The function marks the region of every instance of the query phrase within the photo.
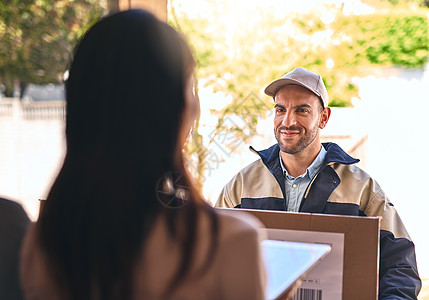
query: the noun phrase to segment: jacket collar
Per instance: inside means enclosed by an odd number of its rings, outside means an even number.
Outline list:
[[[348,165],[357,163],[361,160],[353,158],[349,155],[339,146],[335,143],[322,143],[322,145],[327,151],[325,158],[324,164],[326,165],[334,162],[335,163],[347,164]],[[272,165],[273,161],[278,160],[278,154],[280,149],[277,143],[269,148],[261,151],[257,151],[250,145],[250,150],[254,152],[260,156],[262,161],[266,166]]]

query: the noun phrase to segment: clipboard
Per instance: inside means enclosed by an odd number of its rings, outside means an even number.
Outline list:
[[[331,245],[321,244],[302,243],[276,240],[264,240],[261,243],[263,257],[267,273],[267,280],[266,299],[273,300],[280,299],[290,292],[296,282],[301,279],[331,251]]]

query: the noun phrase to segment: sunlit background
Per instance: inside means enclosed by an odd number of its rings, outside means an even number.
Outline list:
[[[198,93],[201,105],[201,118],[189,141],[190,167],[207,200],[214,203],[221,188],[237,171],[258,158],[248,150],[249,144],[261,150],[275,143],[272,125],[272,100],[263,94],[263,89],[270,81],[299,66],[305,67],[322,75],[327,86],[333,111],[327,128],[322,131],[323,141],[335,141],[351,154],[361,159],[360,165],[378,181],[398,210],[416,246],[419,270],[422,278],[429,278],[429,242],[427,238],[429,198],[424,187],[429,163],[426,159],[429,103],[428,26],[428,1],[413,0],[359,1],[312,1],[268,0],[261,1],[171,0],[168,5],[169,23],[184,33],[192,47],[198,63],[196,74]],[[91,22],[107,11],[106,1],[85,0],[35,1],[27,13],[20,11],[15,23],[5,19],[19,11],[1,2],[0,7],[0,81],[2,92],[0,102],[0,194],[22,203],[33,220],[38,219],[38,198],[45,198],[64,155],[64,102],[60,94],[53,95],[61,85],[71,50],[78,37]],[[53,14],[58,17],[46,18]]]

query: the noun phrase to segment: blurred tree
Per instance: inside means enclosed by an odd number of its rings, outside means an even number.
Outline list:
[[[22,90],[29,83],[41,84],[46,83],[57,83],[62,81],[62,75],[66,70],[72,50],[78,39],[90,25],[106,11],[105,1],[95,0],[5,0],[0,2],[0,83],[6,86],[6,95],[11,95],[14,82],[19,81]]]
[[[170,0],[169,5],[170,9],[169,14],[169,24],[184,35],[193,52],[196,62],[196,66],[194,74],[194,93],[199,103],[199,78],[205,78],[210,76],[209,72],[211,71],[210,66],[217,66],[221,64],[223,59],[222,53],[215,54],[214,42],[217,37],[205,33],[204,29],[209,26],[206,19],[196,19],[192,20],[185,15],[177,15],[173,4],[173,0]],[[187,152],[190,156],[188,162],[190,163],[189,168],[196,173],[196,187],[201,191],[203,186],[205,168],[207,156],[207,147],[204,146],[203,136],[199,132],[199,119],[192,129],[192,132],[188,140],[186,147]]]
[[[408,10],[413,6],[416,7],[429,7],[429,1],[427,0],[376,0],[378,1],[370,0],[360,0],[363,2],[369,4],[367,5],[375,6],[378,8],[389,8],[389,9],[397,7],[402,7]]]
[[[428,22],[426,16],[418,15],[373,15],[369,16],[357,16],[338,19],[337,26],[341,28],[343,33],[353,35],[355,43],[346,49],[355,53],[356,66],[361,60],[356,53],[364,54],[363,57],[371,63],[381,65],[394,65],[409,68],[422,68],[427,61],[429,50]]]
[[[215,135],[208,137],[212,140],[220,133],[228,132],[245,142],[256,134],[258,119],[265,116],[273,106],[273,100],[263,94],[263,89],[269,82],[296,67],[301,66],[322,74],[330,97],[330,106],[351,106],[351,100],[359,95],[359,90],[351,79],[356,76],[366,76],[374,66],[396,66],[410,68],[422,68],[428,59],[429,51],[427,10],[410,10],[397,13],[390,9],[381,13],[362,15],[344,15],[342,6],[322,5],[306,13],[294,13],[278,16],[271,10],[261,7],[234,14],[228,7],[228,2],[205,0],[210,6],[210,15],[190,15],[183,11],[176,14],[170,24],[179,28],[188,38],[194,50],[198,64],[197,75],[208,86],[232,98],[232,102],[221,110],[211,112],[217,115],[218,121]],[[207,154],[200,136],[197,133],[191,141],[191,152]],[[203,173],[204,156],[198,155],[202,157],[197,162],[200,179]],[[231,116],[238,116],[243,122],[235,124],[226,121]]]
[[[242,105],[245,100],[253,95],[261,99],[259,105],[262,110],[257,109],[256,118],[264,113],[270,102],[262,92],[262,88],[269,82],[295,67],[302,66],[323,74],[331,100],[330,106],[350,106],[352,97],[358,97],[358,90],[351,79],[367,70],[368,65],[395,66],[410,68],[422,68],[427,61],[429,53],[428,22],[425,9],[419,12],[413,11],[406,13],[381,13],[362,15],[343,15],[341,8],[325,6],[303,14],[292,14],[285,17],[275,17],[271,11],[258,9],[246,14],[246,18],[237,18],[233,27],[222,20],[225,16],[221,9],[213,11],[209,19],[197,18],[191,19],[183,13],[179,16],[180,22],[187,24],[181,28],[193,44],[199,66],[198,74],[209,85],[232,96],[234,100],[232,104],[220,112],[220,116],[233,113],[245,118],[250,127],[256,122],[255,115],[243,115],[249,109]],[[323,23],[324,14],[328,10],[333,15],[331,22]],[[252,100],[249,104],[255,108],[255,104]]]

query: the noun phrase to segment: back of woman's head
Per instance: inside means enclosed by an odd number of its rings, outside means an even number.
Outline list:
[[[65,186],[62,191],[66,191],[68,182],[73,181],[74,185],[73,192],[75,199],[70,199],[77,211],[97,211],[107,218],[119,218],[117,224],[122,224],[122,218],[128,218],[134,211],[136,219],[144,213],[155,213],[161,206],[154,192],[158,182],[166,173],[183,171],[178,139],[185,107],[185,83],[193,69],[193,58],[185,41],[176,31],[144,10],[131,10],[108,16],[91,27],[81,40],[75,52],[66,84],[67,113],[66,130],[67,152],[63,168],[57,181]],[[61,175],[69,177],[62,180]]]
[[[86,34],[77,48],[70,70],[66,85],[67,111],[67,127],[66,131],[68,151],[70,155],[93,155],[102,149],[104,154],[115,156],[120,160],[131,160],[135,162],[144,157],[144,163],[168,163],[177,147],[177,138],[183,109],[185,105],[184,94],[184,83],[192,68],[192,60],[189,50],[182,39],[174,30],[145,11],[137,10],[123,12],[106,18],[93,26]]]
[[[58,284],[71,299],[89,299],[91,295],[98,295],[99,300],[121,298],[129,291],[133,267],[155,218],[163,208],[156,194],[157,182],[168,172],[186,173],[181,159],[179,137],[185,105],[185,83],[193,69],[193,61],[191,53],[183,38],[170,27],[145,11],[134,10],[119,13],[105,18],[90,28],[77,47],[66,84],[67,113],[66,130],[67,151],[63,166],[51,189],[39,220],[39,235],[49,263]],[[184,249],[192,249],[196,218],[195,207],[197,198],[194,194],[186,210],[189,214],[187,227],[191,237],[184,242]],[[191,253],[185,253],[181,274],[185,272]],[[185,173],[184,184],[190,184]]]

